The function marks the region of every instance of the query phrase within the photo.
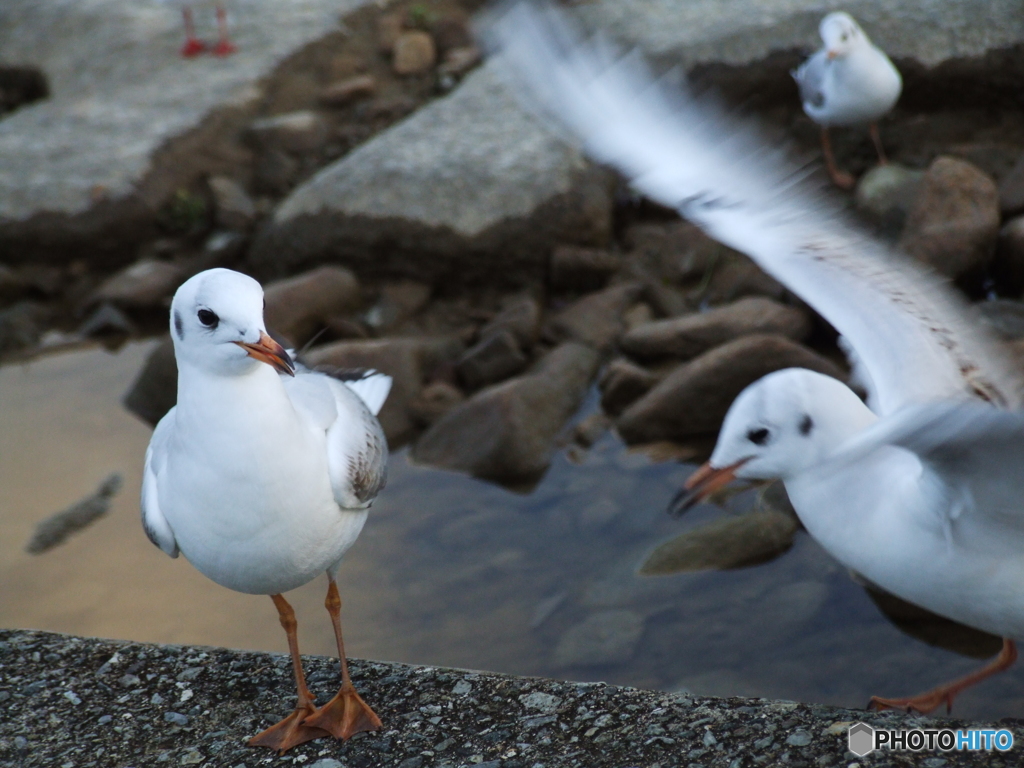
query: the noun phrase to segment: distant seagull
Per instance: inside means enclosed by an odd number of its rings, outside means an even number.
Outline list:
[[[633,187],[662,205],[671,206],[722,243],[743,252],[821,314],[841,333],[855,373],[869,394],[867,405],[844,383],[808,370],[787,368],[750,384],[731,405],[710,461],[691,477],[672,508],[683,510],[733,479],[782,479],[805,529],[837,560],[898,597],[949,618],[1005,638],[1001,654],[978,672],[914,697],[872,699],[873,706],[927,712],[951,701],[964,688],[1013,664],[1024,629],[1024,425],[1021,371],[952,289],[918,265],[858,230],[806,177],[806,173],[758,135],[666,78],[656,79],[637,52],[621,55],[604,39],[585,41],[557,6],[520,2],[496,10],[481,26],[487,41],[501,54],[498,63],[531,104],[579,138],[591,157],[622,172]]]
[[[226,56],[236,52],[237,48],[229,39],[226,12],[221,0],[159,0],[166,4],[181,8],[184,20],[186,41],[180,51],[181,56],[189,59],[207,51],[207,44],[200,40],[196,35],[193,13],[193,7],[215,5],[219,34],[218,42],[210,51],[216,56]]]
[[[388,448],[376,415],[390,391],[391,378],[372,371],[349,372],[337,378],[295,367],[287,351],[267,334],[263,321],[264,292],[254,279],[227,269],[211,269],[192,277],[179,288],[172,301],[170,329],[178,368],[178,402],[157,424],[146,455],[141,499],[143,528],[151,541],[172,558],[180,552],[203,574],[229,589],[251,594],[266,594],[272,597],[288,639],[299,696],[295,711],[285,719],[252,738],[248,744],[283,750],[328,734],[345,740],[358,731],[378,730],[381,721],[356,692],[349,678],[340,623],[340,600],[335,578],[342,557],[358,537],[373,499],[385,484]],[[326,571],[329,582],[326,604],[335,631],[343,681],[337,696],[319,710],[306,684],[299,654],[294,613],[281,593],[297,588]]]
[[[804,112],[822,127],[821,138],[826,167],[834,183],[847,190],[855,184],[854,178],[836,168],[828,129],[867,123],[881,164],[887,163],[876,121],[890,111],[900,96],[902,88],[901,76],[886,54],[874,45],[852,17],[844,12],[827,14],[818,28],[825,46],[810,57],[792,74],[798,85]]]

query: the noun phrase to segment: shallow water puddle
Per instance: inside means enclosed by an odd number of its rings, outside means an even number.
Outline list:
[[[789,552],[767,565],[725,572],[639,578],[634,570],[655,545],[692,526],[729,514],[705,505],[678,522],[663,513],[690,468],[630,453],[608,433],[575,465],[561,453],[534,492],[524,496],[463,476],[410,465],[403,450],[392,459],[389,483],[340,573],[347,647],[354,656],[578,679],[720,695],[751,695],[860,707],[873,694],[906,696],[977,667],[978,662],[912,639],[893,627],[849,575],[803,533]],[[208,581],[181,559],[171,561],[147,541],[138,522],[138,498],[142,461],[151,430],[120,406],[120,399],[154,342],[130,344],[116,355],[96,348],[0,367],[0,625],[157,642],[198,643],[284,652],[286,645],[270,599],[233,593]],[[106,516],[56,549],[34,557],[22,550],[37,521],[91,493],[113,470],[122,472],[126,483]],[[1024,712],[1024,672],[1015,669],[960,696],[954,713],[962,717],[1004,717]],[[299,615],[301,648],[307,653],[332,654],[333,638],[323,605],[325,578],[288,595]],[[731,506],[750,505],[750,493]]]

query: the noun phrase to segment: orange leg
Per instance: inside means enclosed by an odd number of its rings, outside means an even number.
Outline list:
[[[186,36],[186,41],[179,54],[187,59],[203,53],[206,49],[205,44],[196,37],[194,24],[191,9],[186,7],[183,12]]]
[[[884,151],[879,132],[877,123],[873,122],[869,124],[869,132],[877,152],[880,165],[887,165],[888,161]]]
[[[219,34],[219,40],[217,44],[213,49],[213,53],[218,56],[226,56],[236,52],[237,48],[229,39],[227,25],[226,13],[223,7],[218,5],[216,11]]]
[[[822,127],[821,138],[824,158],[827,172],[834,183],[842,189],[850,189],[855,185],[855,181],[854,177],[838,169],[835,162],[832,150],[830,136],[827,127]]]
[[[378,716],[361,698],[356,691],[350,679],[343,642],[340,615],[341,602],[334,576],[329,573],[329,586],[325,605],[331,617],[336,637],[342,676],[342,685],[333,699],[302,722],[306,725],[312,726],[330,733],[338,739],[347,739],[356,733],[364,731],[374,731],[380,729],[382,724]]]
[[[306,725],[303,721],[310,715],[316,712],[314,699],[307,686],[301,663],[297,640],[297,624],[293,609],[280,594],[270,595],[278,610],[281,624],[285,630],[292,659],[297,688],[298,698],[295,710],[284,719],[250,739],[248,746],[263,746],[277,750],[282,754],[289,749],[304,742],[329,735],[324,730]]]
[[[1014,641],[1004,638],[1002,650],[994,660],[978,671],[952,682],[917,696],[900,699],[889,699],[873,696],[867,708],[880,710],[891,709],[901,709],[908,712],[915,711],[926,715],[942,704],[946,703],[947,713],[951,711],[954,697],[967,688],[993,675],[1009,668],[1017,660],[1017,651]]]

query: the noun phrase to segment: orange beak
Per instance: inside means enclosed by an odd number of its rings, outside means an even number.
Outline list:
[[[826,56],[828,60],[833,60],[839,56],[838,52],[831,49],[827,51]]]
[[[277,342],[264,332],[261,332],[258,342],[252,344],[239,341],[234,342],[247,351],[248,356],[270,365],[279,372],[294,376],[295,372],[293,363],[286,350]]]
[[[687,479],[682,490],[675,496],[669,507],[669,514],[676,517],[680,516],[692,507],[716,491],[724,487],[734,480],[736,471],[750,459],[746,458],[724,468],[715,468],[708,462],[704,464]]]

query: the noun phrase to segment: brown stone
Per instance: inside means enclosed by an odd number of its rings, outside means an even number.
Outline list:
[[[802,367],[845,380],[843,373],[835,364],[812,351],[784,337],[776,335],[754,334],[729,342],[679,366],[641,398],[626,409],[618,419],[617,426],[620,434],[627,443],[646,443],[661,440],[685,440],[692,437],[715,434],[731,404],[745,387],[771,372],[789,367]]]
[[[592,291],[604,287],[610,277],[622,267],[622,260],[620,256],[604,250],[567,245],[562,245],[555,248],[551,255],[550,270],[551,287],[557,290]]]
[[[482,55],[479,49],[473,46],[450,49],[445,55],[438,69],[439,75],[446,75],[457,78],[461,77],[482,61]]]
[[[501,311],[481,329],[479,334],[480,338],[485,338],[493,334],[508,331],[513,335],[521,348],[528,351],[532,349],[538,338],[541,326],[541,309],[539,303],[530,296],[522,296],[507,301]]]
[[[403,76],[421,74],[431,69],[436,61],[436,52],[433,40],[428,33],[415,30],[402,32],[394,43],[392,67],[395,73]]]
[[[1024,214],[1008,220],[1000,230],[994,258],[991,267],[991,274],[1001,295],[1019,295],[1024,289]]]
[[[335,266],[324,266],[287,279],[270,283],[265,288],[265,321],[269,328],[283,335],[296,346],[301,346],[333,318],[355,311],[359,307],[361,300],[359,282],[349,270]]]
[[[620,358],[609,363],[599,381],[602,409],[611,416],[617,416],[627,407],[652,389],[663,377],[653,372],[643,368],[624,358]]]
[[[955,278],[985,266],[993,256],[1000,225],[999,203],[996,185],[991,178],[969,163],[950,157],[938,157],[928,168],[900,240],[900,246],[911,255],[945,275]]]
[[[399,37],[403,31],[403,19],[401,14],[397,13],[387,13],[378,17],[377,24],[377,38],[378,48],[382,53],[391,54]]]
[[[409,413],[412,419],[421,427],[428,427],[438,420],[451,410],[464,402],[466,398],[462,391],[452,384],[442,381],[437,381],[426,385],[416,397],[409,403]]]
[[[504,482],[527,482],[538,478],[547,468],[556,435],[580,406],[599,363],[598,353],[588,346],[570,342],[553,349],[530,373],[482,390],[436,422],[418,441],[412,455],[418,462],[465,472],[484,478]]]
[[[249,133],[255,143],[264,151],[276,150],[294,154],[299,154],[319,149],[327,141],[328,131],[326,123],[320,115],[310,110],[301,110],[259,119],[253,122],[249,128]]]
[[[219,226],[229,230],[244,232],[252,225],[256,214],[255,206],[252,199],[241,185],[232,178],[221,176],[214,176],[207,181],[213,195],[216,221]]]
[[[781,304],[765,297],[747,297],[736,302],[699,313],[648,323],[635,328],[626,333],[619,343],[623,351],[641,360],[651,360],[668,357],[688,360],[716,346],[750,333],[767,333],[778,334],[797,341],[804,340],[811,330],[810,320],[804,310]]]
[[[1000,211],[1004,218],[1011,217],[1024,213],[1024,155],[1022,155],[1011,170],[1001,181],[998,188]]]
[[[320,93],[319,100],[322,105],[333,107],[343,107],[361,99],[371,97],[376,93],[377,86],[376,79],[366,73],[335,82],[325,87]]]
[[[126,307],[161,307],[187,276],[179,266],[166,261],[144,260],[135,263],[110,277],[99,286],[91,297],[90,303],[101,303],[107,301]]]
[[[502,380],[517,373],[527,366],[528,359],[520,347],[514,335],[506,330],[501,330],[484,337],[466,352],[457,364],[456,369],[461,381],[471,390]]]
[[[449,16],[437,20],[429,29],[441,57],[445,57],[452,50],[473,46],[473,38],[464,19]]]
[[[600,350],[606,350],[613,346],[626,328],[622,316],[637,300],[644,288],[639,283],[630,283],[611,287],[599,292],[588,295],[572,303],[552,319],[547,331],[553,339],[572,339],[589,345]]]

